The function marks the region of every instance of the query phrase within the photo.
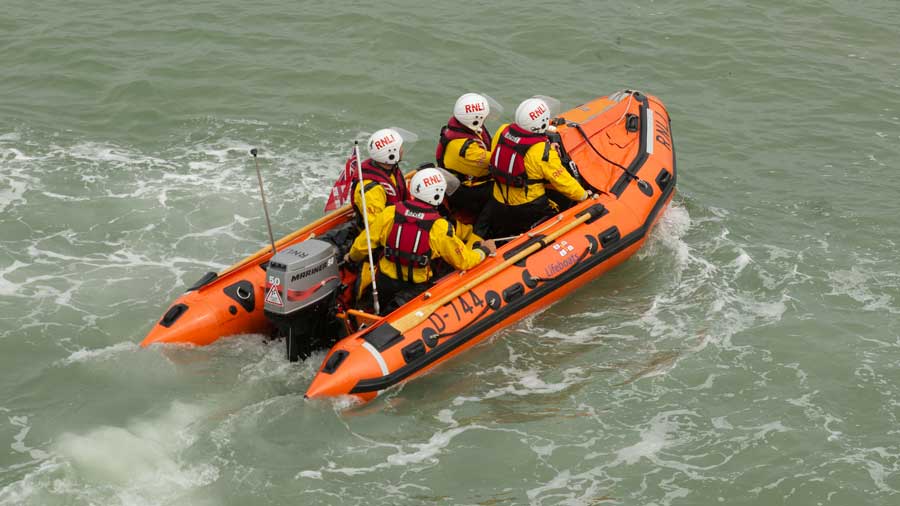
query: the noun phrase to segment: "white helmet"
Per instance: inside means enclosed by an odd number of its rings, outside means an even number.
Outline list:
[[[546,102],[539,98],[529,98],[522,102],[518,107],[515,114],[515,121],[518,126],[526,130],[536,133],[544,133],[547,129],[550,119],[550,109]]]
[[[372,159],[377,162],[393,165],[399,163],[401,156],[401,151],[403,143],[403,138],[396,130],[389,128],[376,131],[369,139],[367,145],[369,154]]]
[[[465,126],[477,133],[481,133],[485,120],[490,113],[490,105],[487,98],[477,93],[466,93],[458,98],[454,107],[453,114],[456,119]]]
[[[447,181],[441,172],[434,168],[426,168],[415,173],[410,182],[410,191],[415,198],[422,202],[437,206],[443,201],[447,186]]]

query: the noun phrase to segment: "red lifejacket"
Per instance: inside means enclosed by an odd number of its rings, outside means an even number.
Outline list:
[[[389,172],[373,164],[371,159],[366,159],[362,164],[362,178],[369,181],[363,189],[363,192],[367,192],[377,184],[379,184],[385,189],[387,205],[394,205],[410,198],[406,185],[405,179],[398,165],[394,165]],[[356,199],[356,188],[359,182],[355,176],[351,191],[351,201],[355,209],[360,209]],[[396,185],[391,179],[392,175]]]
[[[457,139],[466,139],[459,151],[459,156],[463,158],[470,145],[474,142],[481,141],[486,150],[490,148],[491,144],[491,136],[487,129],[483,127],[480,135],[475,133],[460,123],[455,117],[451,116],[446,125],[442,127],[440,134],[439,143],[437,147],[435,156],[437,165],[446,169],[463,181],[475,182],[475,183],[488,181],[491,179],[489,175],[478,177],[465,174],[459,172],[450,167],[446,167],[444,160],[444,156],[446,148],[450,141]]]
[[[529,132],[512,123],[504,130],[498,133],[499,140],[491,156],[489,170],[495,181],[505,186],[527,189],[527,185],[545,181],[543,179],[531,179],[527,177],[524,159],[527,152],[534,144],[546,143],[544,158],[546,162],[549,145],[546,135]]]
[[[402,267],[406,267],[406,281],[413,282],[413,267],[427,267],[431,260],[430,231],[433,225],[441,216],[437,209],[433,206],[410,199],[395,205],[395,214],[393,224],[384,248],[384,258],[396,264],[398,280],[404,281],[404,271]]]

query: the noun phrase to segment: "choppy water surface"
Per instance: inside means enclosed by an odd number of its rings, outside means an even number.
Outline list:
[[[528,7],[506,0],[476,7],[393,2],[388,5],[281,2],[135,6],[111,2],[33,4],[12,0],[0,18],[0,445],[0,505],[488,504],[649,505],[891,505],[900,502],[900,274],[898,270],[900,125],[900,54],[897,49],[900,8],[895,2],[705,3],[632,2]],[[679,192],[643,250],[613,272],[436,371],[355,410],[301,398],[322,354],[298,365],[282,361],[282,348],[247,335],[201,349],[136,346],[171,301],[206,270],[220,270],[267,243],[249,147],[259,147],[276,234],[283,235],[317,217],[354,137],[393,124],[420,134],[406,156],[411,164],[429,159],[440,126],[460,93],[480,89],[506,104],[506,120],[518,101],[537,92],[558,97],[568,107],[627,86],[658,95],[671,112],[679,160]]]

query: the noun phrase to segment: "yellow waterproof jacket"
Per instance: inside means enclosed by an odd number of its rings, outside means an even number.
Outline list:
[[[480,236],[474,233],[474,226],[464,223],[456,219],[453,228],[455,235],[470,248],[474,248],[475,243],[481,242],[484,240]]]
[[[391,199],[388,195],[384,187],[376,181],[364,177],[361,182],[356,184],[353,192],[352,201],[355,210],[359,219],[358,224],[364,229],[362,219],[363,215],[361,206],[363,189],[365,189],[365,201],[369,227],[372,227],[375,217],[379,215],[391,201],[396,200],[396,198]],[[401,200],[407,198],[405,180],[398,182],[398,176],[402,177],[401,171],[397,171],[391,174],[389,178],[395,188],[402,188],[402,195],[398,196]],[[367,159],[364,164],[369,163]]]
[[[460,238],[454,229],[446,219],[438,218],[432,226],[429,235],[429,241],[432,259],[441,258],[457,270],[468,270],[482,262],[486,256],[484,251],[467,245],[465,240],[473,242],[480,240],[477,235],[472,232],[470,226],[466,232],[466,239]],[[370,229],[373,249],[384,246],[387,241],[394,224],[395,206],[387,206],[375,219]],[[357,262],[367,258],[367,243],[364,229],[356,238],[349,252],[350,259]],[[396,263],[382,258],[378,264],[380,272],[393,279],[399,279]],[[425,282],[431,279],[433,272],[430,265],[423,267],[413,267],[413,282],[418,283]]]
[[[493,197],[496,201],[509,205],[521,205],[535,200],[545,194],[545,184],[550,185],[565,196],[575,201],[581,201],[587,197],[587,193],[581,185],[572,177],[564,167],[557,151],[552,148],[547,149],[546,141],[531,146],[527,152],[524,161],[527,178],[536,180],[543,179],[545,183],[539,182],[533,183],[524,188],[509,187],[501,184],[495,180],[493,191]],[[507,128],[508,124],[504,124],[497,129],[497,133],[492,141],[492,155],[494,154],[502,132]],[[547,150],[547,161],[543,160],[545,149]]]
[[[461,184],[468,186],[474,186],[487,183],[491,180],[486,177],[490,175],[488,170],[489,156],[488,147],[481,144],[481,142],[469,142],[463,157],[460,155],[460,151],[468,139],[452,139],[448,143],[444,153],[444,167],[452,171],[475,178],[481,178],[481,180],[476,180],[470,181],[466,179],[460,178]]]

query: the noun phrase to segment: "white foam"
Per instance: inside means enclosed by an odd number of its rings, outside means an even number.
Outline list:
[[[480,428],[480,426],[469,426],[465,427],[455,427],[448,430],[438,432],[432,435],[427,443],[410,445],[417,449],[412,452],[400,452],[396,454],[388,456],[387,463],[399,466],[408,466],[412,464],[419,464],[426,461],[431,461],[436,464],[434,460],[437,454],[447,447],[455,437],[469,430]]]
[[[50,476],[54,475],[62,466],[51,458],[36,463],[35,467],[22,478],[5,486],[0,489],[0,506],[22,506],[28,504],[46,504],[50,503],[41,500],[48,492],[55,493],[62,488],[55,482],[51,483]]]
[[[130,497],[137,503],[156,501],[182,490],[202,487],[218,479],[218,469],[210,464],[186,466],[178,458],[179,454],[197,439],[190,427],[206,415],[206,410],[198,406],[174,402],[168,412],[155,419],[135,421],[124,427],[105,426],[94,429],[85,434],[64,434],[55,445],[56,453],[75,468],[79,476],[91,483],[102,484],[117,483],[119,497]]]
[[[562,489],[567,491],[570,487],[569,483],[573,478],[570,471],[564,470],[556,475],[548,482],[538,487],[526,491],[526,494],[533,504],[539,496],[549,491]]]
[[[27,155],[23,152],[17,149],[13,148],[9,148],[4,150],[3,151],[3,155],[0,159],[7,159],[10,161],[17,161],[21,162],[30,161],[36,159]]]
[[[749,265],[752,261],[751,257],[742,249],[738,247],[739,254],[737,258],[731,262],[730,266],[734,269],[734,274],[740,274],[748,264]]]
[[[227,124],[247,125],[262,126],[269,126],[269,123],[259,120],[248,119],[238,118],[223,118],[220,120]]]
[[[577,366],[562,371],[563,377],[559,382],[549,382],[542,378],[539,371],[531,368],[527,369],[519,369],[509,362],[492,368],[493,371],[502,373],[508,380],[508,384],[493,388],[478,396],[459,396],[453,399],[453,405],[458,406],[468,402],[478,402],[488,399],[498,398],[509,395],[520,397],[538,394],[549,394],[561,392],[574,385],[583,382],[586,376],[585,370]]]
[[[207,416],[207,409],[177,402],[159,417],[134,421],[123,427],[101,426],[82,434],[64,433],[51,445],[49,457],[40,462],[22,479],[0,490],[0,505],[46,504],[64,495],[70,502],[89,504],[120,504],[124,506],[146,506],[160,504],[171,504],[193,491],[204,488],[219,478],[219,469],[210,463],[187,465],[179,457],[197,438],[195,425]]]
[[[122,352],[130,352],[138,350],[139,346],[133,342],[122,342],[102,348],[89,350],[85,348],[73,352],[67,357],[56,362],[54,365],[61,366],[69,365],[77,363],[83,363],[113,359]]]
[[[239,375],[239,379],[242,384],[247,384],[265,381],[273,379],[282,379],[291,382],[309,381],[316,374],[318,367],[324,359],[328,351],[318,350],[302,361],[293,363],[285,360],[285,349],[282,342],[265,344],[256,336],[249,340],[235,339],[230,339],[234,346],[240,346],[244,348],[251,346],[258,349],[260,353],[258,360],[242,366]]]
[[[150,474],[155,470],[176,471],[180,466],[173,457],[179,450],[190,445],[196,437],[189,430],[190,426],[201,418],[207,412],[198,406],[174,402],[168,412],[155,419],[134,421],[126,427],[101,426],[83,435],[68,433],[60,437],[55,447],[58,452],[86,470],[95,472],[105,480],[128,482]],[[118,451],[128,447],[128,452]]]
[[[727,421],[727,417],[723,416],[721,417],[716,417],[711,420],[713,427],[720,430],[732,430],[734,427]]]
[[[546,382],[539,377],[536,371],[530,371],[520,376],[519,381],[526,388],[526,392],[518,391],[516,393],[520,395],[527,393],[530,394],[535,393],[542,394],[555,393],[563,390],[575,383],[576,381],[584,378],[584,372],[582,368],[574,367],[565,370],[563,373],[565,380],[557,383],[550,383]]]
[[[451,426],[455,426],[459,424],[453,419],[454,411],[448,409],[441,409],[436,417],[441,422]]]
[[[367,443],[364,449],[349,448],[347,453],[361,452],[366,453],[377,447],[395,450],[395,453],[388,455],[385,460],[366,467],[344,467],[331,460],[318,470],[305,470],[298,473],[296,477],[306,477],[319,480],[325,473],[334,473],[349,476],[359,476],[395,467],[409,468],[418,470],[425,466],[439,464],[439,456],[445,451],[455,438],[471,430],[487,430],[492,431],[522,433],[517,431],[505,429],[492,429],[478,424],[463,426],[455,426],[433,433],[425,443],[417,443],[407,442],[402,445],[378,442],[357,434],[353,434]]]
[[[583,344],[596,342],[600,342],[613,336],[602,326],[590,326],[567,332],[562,332],[558,330],[550,328],[546,329],[541,335],[542,338],[553,339],[575,344]],[[597,313],[589,315],[583,313],[581,317],[602,318],[607,315]]]
[[[828,295],[845,295],[862,304],[862,309],[868,311],[887,311],[895,314],[900,313],[900,309],[894,306],[892,296],[885,293],[878,294],[875,291],[885,284],[885,274],[876,272],[864,267],[855,265],[848,270],[839,270],[827,274],[832,286],[832,290]],[[894,284],[897,280],[897,275],[887,275],[887,284]]]
[[[25,440],[31,428],[28,424],[28,416],[13,416],[9,418],[10,425],[20,427],[19,433],[14,436],[14,442],[10,445],[11,449],[19,453],[23,453],[28,454],[32,459],[39,460],[43,460],[50,455],[42,450],[30,447],[26,445]]]
[[[0,271],[0,295],[10,296],[15,295],[19,292],[22,287],[22,285],[11,281],[5,276],[23,267],[28,265],[17,260],[12,263],[13,264]]]
[[[676,262],[680,269],[686,265],[690,257],[690,248],[683,238],[691,228],[691,218],[687,209],[672,202],[660,218],[653,230],[645,246],[637,253],[636,258],[641,259],[649,258],[659,254],[659,245],[675,253]]]
[[[59,194],[44,190],[40,193],[43,195],[55,199],[70,202],[75,202],[92,201],[91,197],[74,197],[72,196]]]
[[[851,456],[846,459],[849,462],[854,462],[863,464],[876,487],[881,491],[893,494],[897,491],[885,482],[889,477],[895,474],[895,469],[886,470],[883,464],[867,456],[874,453],[877,457],[894,461],[900,456],[895,452],[889,451],[883,447],[867,448],[861,453]]]
[[[131,152],[127,149],[105,143],[89,142],[81,142],[69,148],[57,147],[52,154],[91,162],[110,162],[124,166],[148,165],[161,166],[172,166],[171,162],[163,159]]]
[[[0,182],[0,184],[4,183],[10,187],[8,188],[4,188],[0,187],[0,212],[4,211],[15,203],[20,202],[24,204],[26,201],[23,194],[30,188],[27,182],[11,178],[12,177],[4,177]]]
[[[664,448],[671,444],[669,434],[675,432],[679,426],[668,417],[672,416],[692,413],[685,410],[659,413],[652,419],[646,428],[640,431],[640,438],[638,442],[630,446],[622,448],[616,452],[617,457],[614,465],[619,464],[633,465],[642,459],[657,460],[658,453]]]

